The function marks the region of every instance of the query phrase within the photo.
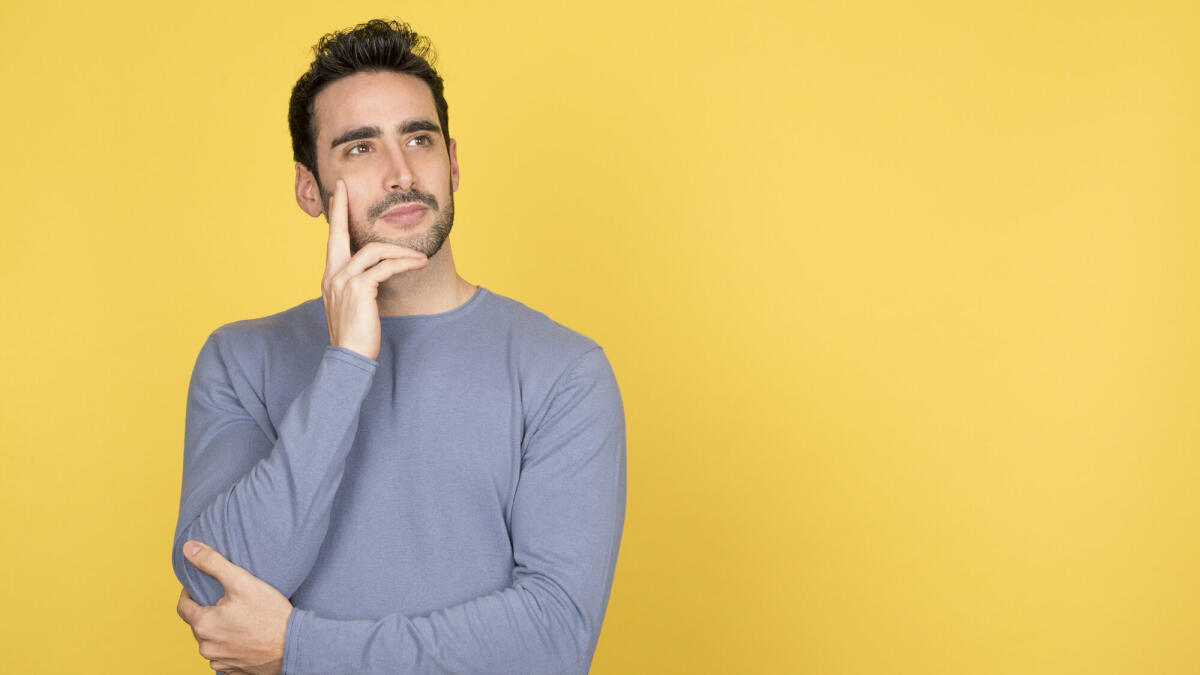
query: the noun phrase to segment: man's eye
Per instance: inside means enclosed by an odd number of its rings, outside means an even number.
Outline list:
[[[427,136],[424,135],[413,138],[410,142],[410,144],[421,145],[428,145],[431,143],[431,139]]]
[[[357,154],[362,154],[370,150],[370,146],[365,143],[360,143],[353,146],[349,149],[348,154],[354,155]],[[361,152],[358,150],[362,149]]]

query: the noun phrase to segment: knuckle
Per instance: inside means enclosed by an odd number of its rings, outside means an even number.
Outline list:
[[[209,640],[212,636],[210,623],[205,616],[200,617],[191,625],[194,633],[199,640]]]

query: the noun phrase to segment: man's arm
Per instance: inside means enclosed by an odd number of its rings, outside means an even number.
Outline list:
[[[328,527],[330,510],[357,427],[359,412],[373,375],[380,346],[380,319],[376,300],[379,284],[396,274],[426,266],[428,260],[422,253],[394,244],[371,242],[351,256],[348,226],[348,193],[340,179],[330,201],[327,258],[321,286],[331,347],[326,348],[312,384],[293,401],[280,424],[277,438],[269,438],[270,425],[262,398],[261,373],[256,383],[234,371],[238,368],[216,333],[201,350],[189,389],[182,494],[172,557],[175,573],[194,600],[211,605],[221,597],[220,583],[186,563],[180,547],[188,539],[200,540],[289,597],[298,588],[312,568]]]
[[[361,404],[371,383],[375,362],[338,347],[327,346],[312,383],[295,398],[281,421],[276,439],[268,436],[269,426],[257,421],[267,413],[260,401],[244,404],[237,390],[249,397],[246,383],[236,387],[224,341],[218,330],[201,349],[189,388],[180,512],[172,552],[173,568],[190,595],[202,604],[213,605],[222,595],[220,583],[186,562],[181,549],[185,540],[200,540],[223,554],[226,558],[290,596],[309,573],[328,528],[330,510],[357,427]]]
[[[283,670],[287,675],[351,672],[360,673],[491,672],[535,673],[586,672],[596,645],[611,586],[624,519],[625,487],[625,430],[622,404],[615,379],[604,353],[598,347],[583,355],[556,385],[555,392],[528,435],[510,521],[515,569],[510,587],[424,616],[390,615],[378,620],[332,620],[299,608],[292,612],[288,627]]]

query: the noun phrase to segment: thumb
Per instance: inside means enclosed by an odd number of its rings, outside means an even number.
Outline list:
[[[187,541],[183,547],[184,555],[191,564],[210,575],[219,581],[228,593],[231,589],[232,583],[242,575],[249,573],[230,562],[214,549],[198,541]]]

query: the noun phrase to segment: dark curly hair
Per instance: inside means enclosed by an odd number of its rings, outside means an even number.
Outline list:
[[[316,97],[326,86],[339,79],[362,72],[371,73],[387,71],[412,75],[424,81],[430,87],[447,149],[450,142],[447,103],[444,96],[443,80],[432,65],[436,55],[429,40],[413,31],[407,24],[393,20],[374,19],[350,29],[325,34],[313,48],[314,59],[307,72],[302,75],[293,88],[290,100],[288,119],[292,142],[294,159],[312,172],[320,187],[317,164],[314,104]]]

